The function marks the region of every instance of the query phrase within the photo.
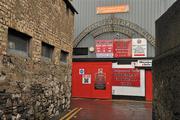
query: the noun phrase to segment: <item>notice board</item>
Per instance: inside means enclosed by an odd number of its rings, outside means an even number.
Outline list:
[[[120,40],[114,40],[113,44],[114,54],[114,58],[131,58],[132,56],[132,40],[130,39],[122,39]]]
[[[138,58],[147,57],[147,40],[143,38],[136,38],[132,39],[132,57],[134,58]]]
[[[112,85],[115,86],[130,86],[139,87],[140,85],[140,70],[135,68],[113,68],[112,71],[113,74],[112,79]]]
[[[99,58],[113,58],[113,40],[96,40],[96,57]]]

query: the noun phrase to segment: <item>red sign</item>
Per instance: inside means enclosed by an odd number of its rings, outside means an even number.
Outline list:
[[[123,39],[119,40],[114,40],[114,45],[113,43],[114,47],[113,45],[114,49],[114,58],[124,58],[122,57],[127,58],[132,57],[132,40],[130,39]]]
[[[113,56],[113,40],[96,40],[96,57],[101,58],[107,58],[105,57],[109,58],[112,58]]]
[[[113,76],[112,85],[115,86],[132,86],[139,87],[140,85],[140,71],[139,69],[127,68],[113,68]]]

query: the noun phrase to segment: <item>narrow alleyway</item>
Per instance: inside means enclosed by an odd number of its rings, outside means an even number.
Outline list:
[[[71,104],[71,110],[76,109],[75,111],[71,113],[71,114],[75,113],[71,120],[151,120],[152,118],[152,105],[150,102],[138,101],[119,100],[108,100],[90,99],[85,99],[73,98]]]

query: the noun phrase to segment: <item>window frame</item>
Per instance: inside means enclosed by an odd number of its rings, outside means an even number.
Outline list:
[[[55,46],[52,45],[45,42],[44,41],[41,42],[41,57],[44,60],[52,61],[54,57],[54,49],[55,49]],[[46,49],[45,51],[46,51],[45,54],[46,54],[47,51],[49,51],[50,52],[50,57],[47,57],[46,55],[45,56],[43,51],[43,46]],[[49,50],[47,48],[49,48]],[[50,51],[49,51],[50,50]]]
[[[7,50],[8,54],[10,54],[26,57],[30,57],[31,53],[30,55],[31,50],[31,46],[32,38],[31,36],[27,34],[16,30],[12,28],[8,28],[7,41]],[[26,46],[24,47],[26,47],[26,51],[15,49],[17,48],[11,48],[9,44],[12,42],[15,46],[17,45],[17,44],[15,45],[15,43],[21,43],[20,41],[25,41]],[[21,44],[18,44],[19,45]]]
[[[60,62],[66,64],[68,64],[69,60],[68,62],[69,52],[68,51],[62,50],[60,52]],[[66,58],[64,59],[66,59],[65,62],[62,58],[62,53],[66,53],[64,54]]]

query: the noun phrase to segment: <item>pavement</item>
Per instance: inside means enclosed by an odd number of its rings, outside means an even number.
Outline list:
[[[141,101],[123,100],[109,100],[91,99],[86,99],[76,98],[72,98],[71,104],[71,108],[69,112],[65,115],[63,119],[62,118],[59,120],[152,120],[152,104],[151,102]]]

